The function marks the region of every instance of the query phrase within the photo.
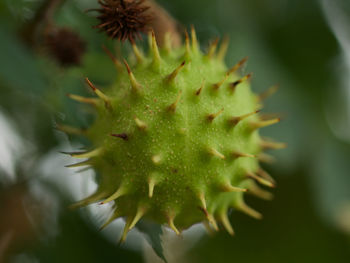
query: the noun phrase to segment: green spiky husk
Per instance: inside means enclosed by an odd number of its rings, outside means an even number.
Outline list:
[[[221,56],[214,52],[215,44],[211,46],[209,54],[202,53],[198,47],[195,40],[179,49],[173,50],[165,48],[158,50],[155,39],[151,37],[151,47],[148,56],[130,57],[131,70],[120,71],[114,84],[109,88],[103,89],[103,95],[94,89],[101,99],[94,102],[97,112],[96,120],[85,134],[89,138],[96,150],[83,154],[75,154],[74,157],[90,157],[84,164],[92,165],[100,176],[96,193],[80,202],[75,206],[81,206],[100,201],[104,202],[115,201],[115,212],[110,221],[119,217],[125,217],[127,222],[126,230],[130,229],[142,216],[161,224],[168,224],[176,231],[185,229],[196,223],[208,221],[216,228],[216,221],[222,222],[229,232],[233,232],[227,222],[227,211],[232,208],[240,210],[258,218],[260,214],[246,206],[243,199],[245,190],[263,196],[265,192],[259,189],[252,177],[268,185],[270,181],[257,175],[260,170],[258,157],[262,150],[262,141],[258,133],[258,128],[265,125],[256,111],[260,107],[258,96],[252,92],[248,80],[237,74],[237,68],[229,73]]]

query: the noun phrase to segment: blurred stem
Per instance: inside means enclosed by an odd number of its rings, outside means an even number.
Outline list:
[[[38,35],[40,31],[41,26],[44,24],[51,25],[53,20],[53,17],[57,9],[63,4],[65,0],[44,0],[42,4],[38,9],[35,14],[35,15],[31,21],[27,24],[24,27],[21,32],[22,38],[24,39],[25,43],[31,47],[35,46]]]
[[[154,31],[159,45],[163,46],[166,34],[170,33],[171,35],[172,46],[176,47],[180,46],[182,41],[181,39],[181,35],[178,29],[178,23],[164,8],[159,5],[153,0],[146,0],[145,2],[148,7],[149,5],[149,11],[153,17],[153,21],[151,22],[151,26]]]
[[[8,249],[9,248],[14,236],[14,232],[11,228],[11,230],[8,230],[7,232],[0,236],[0,262],[5,262],[5,259],[6,253]]]

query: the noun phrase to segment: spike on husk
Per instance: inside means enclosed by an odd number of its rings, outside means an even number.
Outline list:
[[[133,92],[134,91],[138,93],[142,91],[142,86],[143,85],[139,84],[131,70],[126,60],[124,60],[124,63],[126,67],[130,81]]]

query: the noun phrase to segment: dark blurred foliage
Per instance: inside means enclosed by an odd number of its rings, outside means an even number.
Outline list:
[[[340,8],[339,17],[345,30],[350,31],[350,7],[346,0],[219,0],[215,1],[205,0],[158,0],[186,29],[193,23],[196,29],[204,50],[214,37],[228,35],[231,41],[226,63],[230,66],[248,54],[250,62],[244,71],[253,72],[252,89],[259,94],[277,82],[281,86],[280,91],[266,101],[264,112],[281,114],[283,121],[278,125],[264,130],[262,134],[288,143],[288,149],[272,153],[277,159],[278,163],[264,167],[276,178],[278,185],[275,200],[267,202],[249,198],[249,203],[264,214],[263,221],[255,221],[236,212],[232,213],[231,220],[237,234],[235,238],[221,232],[212,237],[204,237],[189,250],[187,257],[193,262],[350,262],[350,211],[350,153],[348,129],[350,125],[347,109],[349,105],[343,79],[346,75],[346,52],[338,44],[339,32],[329,20],[325,7]],[[130,250],[108,240],[82,213],[69,211],[67,207],[73,197],[52,182],[43,182],[45,177],[60,176],[58,170],[48,174],[37,173],[40,162],[49,153],[56,152],[65,140],[55,129],[55,123],[73,124],[78,127],[87,127],[93,118],[90,111],[65,97],[65,93],[90,94],[82,80],[85,75],[101,86],[109,84],[116,77],[112,62],[101,48],[102,44],[126,56],[130,49],[128,45],[117,44],[92,28],[97,22],[90,13],[86,15],[85,10],[96,6],[96,0],[63,1],[53,19],[57,26],[67,27],[77,31],[87,44],[86,52],[79,67],[63,68],[46,56],[40,31],[46,27],[42,24],[35,45],[28,45],[23,35],[28,25],[43,1],[1,0],[0,5],[0,112],[10,120],[17,133],[31,147],[25,147],[25,153],[16,160],[17,173],[12,181],[0,168],[0,261],[23,262],[143,262],[141,251]],[[33,182],[41,182],[40,186],[58,201],[55,224],[46,219],[52,205],[37,197],[32,187]],[[148,235],[152,245],[157,249],[158,236]],[[159,229],[138,226],[147,232],[160,233]],[[82,138],[72,136],[72,142],[83,142]],[[50,229],[56,229],[55,234],[48,235]],[[345,128],[341,128],[337,119]]]
[[[203,238],[199,244],[190,252],[196,262],[236,262],[247,263],[256,261],[273,263],[284,262],[288,263],[297,262],[303,263],[316,262],[329,262],[346,263],[350,260],[349,238],[345,235],[328,226],[324,222],[320,220],[316,210],[309,196],[312,190],[308,185],[305,179],[305,174],[301,171],[298,173],[294,173],[287,177],[280,177],[275,200],[268,205],[262,202],[253,202],[255,207],[264,212],[264,218],[261,222],[257,222],[242,215],[233,216],[231,222],[236,230],[236,238],[231,237],[225,233],[221,233],[211,238]]]

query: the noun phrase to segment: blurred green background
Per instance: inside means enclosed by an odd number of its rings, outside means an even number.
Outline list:
[[[87,44],[81,66],[62,68],[48,56],[41,43],[34,45],[25,33],[30,31],[30,23],[44,0],[0,0],[0,262],[161,262],[150,247],[154,247],[159,256],[164,254],[169,262],[299,262],[350,262],[350,2],[346,0],[197,0],[157,1],[171,13],[183,27],[195,26],[204,51],[213,38],[229,35],[230,45],[226,61],[229,67],[245,56],[250,56],[245,72],[254,72],[252,88],[258,94],[277,82],[280,86],[279,92],[267,100],[264,113],[279,113],[283,120],[280,124],[264,130],[263,134],[287,143],[289,148],[271,153],[278,160],[275,164],[264,166],[278,182],[274,200],[269,202],[248,198],[248,202],[264,214],[263,221],[256,221],[238,213],[233,213],[230,218],[237,234],[233,238],[223,231],[211,236],[204,234],[202,229],[197,227],[183,238],[174,237],[156,226],[138,226],[147,234],[143,236],[134,231],[125,245],[117,246],[120,224],[116,224],[113,231],[97,231],[102,218],[97,211],[71,211],[66,208],[71,202],[83,196],[92,187],[80,176],[63,167],[71,161],[58,153],[70,147],[68,138],[55,130],[55,122],[87,127],[93,117],[86,108],[81,107],[64,96],[69,92],[83,94],[87,92],[82,78],[87,75],[101,85],[111,83],[115,77],[113,65],[101,48],[102,43],[113,49],[114,43],[91,27],[97,23],[92,14],[84,11],[97,5],[95,0],[67,0],[54,14],[54,23],[77,30]],[[79,137],[71,137],[70,142],[78,146],[85,142]],[[127,44],[122,47],[124,54],[131,49]]]

